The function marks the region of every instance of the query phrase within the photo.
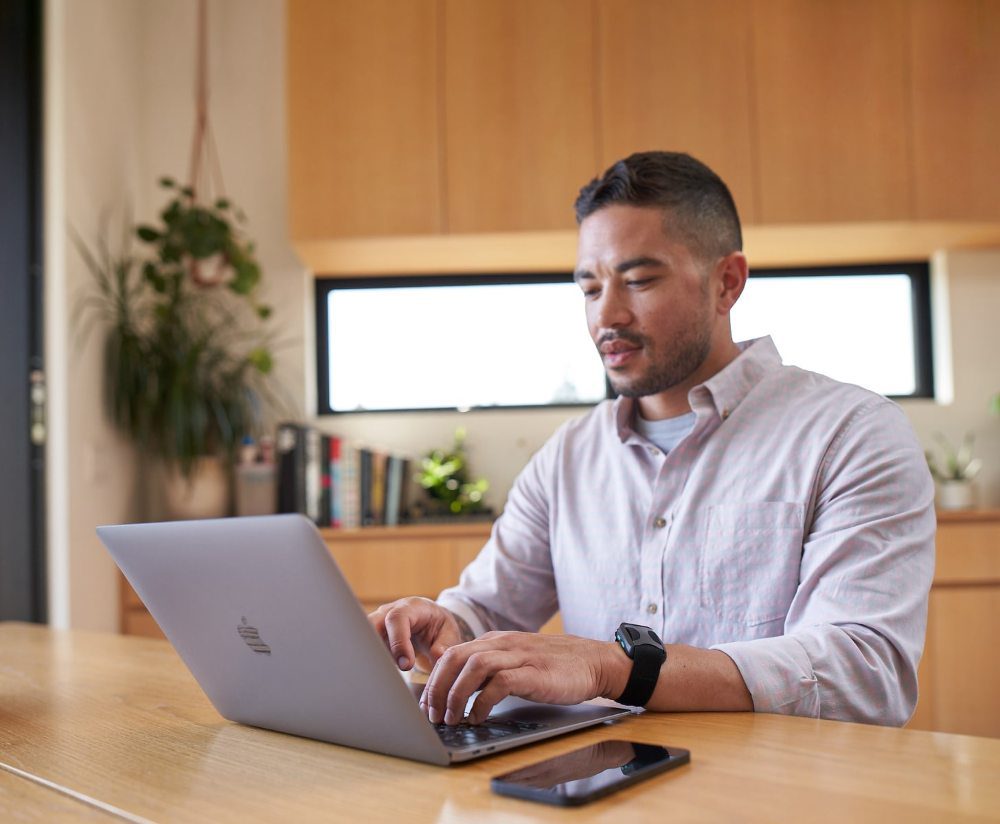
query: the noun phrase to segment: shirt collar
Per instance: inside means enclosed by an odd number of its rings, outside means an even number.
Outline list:
[[[700,419],[706,412],[715,411],[725,421],[754,387],[764,376],[782,365],[782,359],[770,336],[765,337],[737,343],[741,351],[737,357],[705,382],[694,387],[689,392],[688,399],[692,409]],[[619,438],[624,444],[635,433],[631,425],[635,409],[635,399],[620,396],[614,403],[614,415]]]

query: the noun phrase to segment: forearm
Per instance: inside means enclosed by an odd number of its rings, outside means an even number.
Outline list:
[[[718,650],[708,650],[680,644],[666,644],[667,659],[663,666],[654,692],[645,708],[655,711],[753,711],[754,705],[750,693],[737,666],[727,654]],[[616,699],[624,691],[632,668],[632,662],[617,644],[611,643],[609,653],[608,680],[603,692],[606,698]]]

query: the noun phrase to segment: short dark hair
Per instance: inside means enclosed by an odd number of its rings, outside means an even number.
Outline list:
[[[672,228],[683,235],[689,247],[704,258],[720,257],[742,249],[741,227],[735,204],[729,189],[719,176],[703,163],[685,153],[658,151],[633,153],[609,167],[602,176],[593,180],[582,188],[575,203],[576,218],[578,223],[602,208],[615,204],[642,207],[658,207],[664,210]]]

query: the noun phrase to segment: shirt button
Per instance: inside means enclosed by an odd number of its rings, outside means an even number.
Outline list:
[[[647,612],[650,614],[656,614],[658,610],[658,606],[654,603],[650,603],[647,607]]]
[[[649,449],[649,453],[654,456],[659,456],[661,453],[659,449],[654,447],[650,447]]]
[[[666,526],[666,520],[662,517],[657,517],[653,523],[654,527],[658,528],[662,528]]]
[[[721,416],[723,420],[727,420],[730,414],[730,410],[726,409],[723,409],[721,415]]]

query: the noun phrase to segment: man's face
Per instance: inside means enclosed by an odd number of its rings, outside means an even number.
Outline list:
[[[711,352],[717,314],[710,295],[707,265],[693,255],[679,237],[671,237],[661,209],[614,205],[599,209],[580,223],[576,280],[584,293],[589,331],[599,351],[613,389],[628,398],[655,395],[685,382],[703,365]]]

